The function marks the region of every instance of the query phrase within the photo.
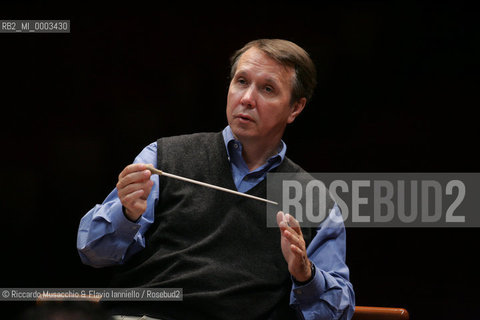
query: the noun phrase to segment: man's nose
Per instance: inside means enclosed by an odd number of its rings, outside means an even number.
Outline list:
[[[244,92],[241,101],[240,101],[243,106],[250,108],[255,108],[256,106],[255,89],[253,85],[250,85]]]

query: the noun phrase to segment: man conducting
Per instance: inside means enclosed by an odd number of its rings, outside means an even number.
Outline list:
[[[226,110],[228,125],[222,132],[185,135],[159,139],[145,148],[119,175],[117,186],[101,205],[97,205],[82,218],[79,227],[77,245],[83,263],[96,267],[115,266],[112,283],[114,287],[183,288],[183,302],[118,303],[113,309],[120,319],[245,319],[351,319],[354,308],[354,294],[345,262],[345,230],[341,221],[327,218],[317,230],[303,229],[291,215],[278,212],[276,219],[280,228],[267,228],[265,203],[153,174],[147,168],[147,163],[167,172],[264,198],[266,194],[265,178],[268,172],[303,172],[301,168],[286,157],[286,145],[281,139],[287,125],[294,121],[312,95],[316,82],[315,66],[306,51],[290,41],[275,39],[260,39],[248,43],[231,57],[231,81],[229,85]]]

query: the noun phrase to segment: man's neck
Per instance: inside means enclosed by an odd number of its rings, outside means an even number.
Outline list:
[[[281,143],[279,139],[275,144],[263,145],[258,143],[254,143],[242,142],[242,156],[244,160],[248,167],[249,171],[252,171],[256,169],[266,163],[269,158],[275,155],[279,152]]]

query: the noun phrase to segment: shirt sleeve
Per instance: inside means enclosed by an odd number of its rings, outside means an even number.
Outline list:
[[[123,212],[116,188],[109,194],[102,204],[96,206],[86,213],[80,222],[77,237],[77,249],[83,263],[95,267],[103,267],[123,264],[126,260],[134,254],[145,248],[145,233],[154,221],[154,209],[158,201],[159,195],[159,180],[158,175],[152,175],[150,179],[154,182],[153,186],[147,201],[147,208],[138,221],[134,222],[127,219]],[[157,143],[155,142],[144,148],[140,154],[135,158],[134,163],[147,163],[157,167]]]
[[[296,309],[301,312],[305,320],[316,319],[338,319],[347,320],[352,318],[354,312],[355,298],[353,288],[349,280],[349,270],[345,262],[346,250],[346,234],[340,210],[336,204],[331,211],[329,216],[317,231],[316,235],[310,244],[307,249],[307,254],[310,260],[314,265],[316,269],[314,278],[306,284],[300,286],[293,282],[290,300],[290,304]]]

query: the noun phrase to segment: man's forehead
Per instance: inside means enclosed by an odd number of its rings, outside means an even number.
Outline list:
[[[284,65],[269,56],[258,48],[253,47],[247,50],[240,58],[237,65],[236,71],[236,75],[245,74],[251,71],[259,72],[260,71],[268,75],[267,76],[277,80],[293,75],[294,71],[292,67]]]

